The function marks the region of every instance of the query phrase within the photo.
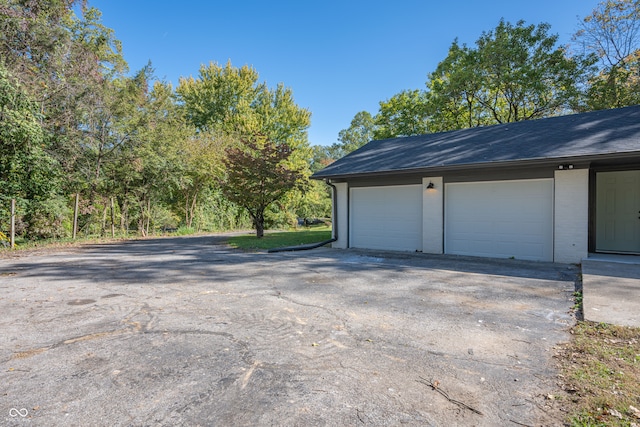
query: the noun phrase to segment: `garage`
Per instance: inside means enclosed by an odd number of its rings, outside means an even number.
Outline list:
[[[350,188],[350,246],[356,248],[407,251],[422,251],[422,185],[400,185],[398,186],[366,187]]]
[[[417,250],[431,254],[450,254],[570,263],[579,263],[593,253],[638,254],[640,226],[639,184],[640,180],[640,105],[622,108],[419,135],[405,136],[372,141],[314,174],[312,178],[326,181],[332,188],[335,220],[332,247],[346,249],[351,247],[411,251]]]
[[[445,184],[445,253],[451,254],[544,261],[553,261],[553,179],[526,180],[456,183]]]

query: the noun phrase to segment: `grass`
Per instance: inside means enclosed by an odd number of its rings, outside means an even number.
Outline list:
[[[592,322],[579,322],[571,331],[573,337],[570,343],[566,344],[561,348],[560,353],[563,387],[567,395],[563,407],[569,414],[568,423],[572,426],[625,426],[640,425],[640,328],[632,328]]]
[[[331,238],[331,229],[327,226],[311,226],[311,227],[293,231],[273,232],[265,233],[264,237],[259,239],[254,234],[250,235],[233,236],[228,239],[228,244],[233,247],[249,251],[264,250],[283,247],[314,243],[325,241]]]

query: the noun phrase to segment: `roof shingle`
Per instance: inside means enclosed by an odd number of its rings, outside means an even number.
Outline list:
[[[587,157],[620,153],[640,153],[640,105],[616,109],[605,110],[483,127],[472,128],[440,133],[372,141],[364,146],[314,174],[313,178],[321,179],[395,172],[405,172],[446,167],[481,166],[496,166],[504,162],[520,162]]]

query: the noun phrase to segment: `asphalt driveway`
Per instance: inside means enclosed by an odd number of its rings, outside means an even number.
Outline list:
[[[322,249],[304,252],[271,254],[238,252],[223,245],[221,236],[148,240],[77,248],[0,259],[0,424],[51,426],[297,425],[301,426],[462,425],[548,425],[561,423],[548,408],[546,398],[555,388],[553,346],[567,338],[577,267],[557,264]]]

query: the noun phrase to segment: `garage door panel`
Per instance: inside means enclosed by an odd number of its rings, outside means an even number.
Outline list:
[[[422,244],[422,185],[405,185],[403,186],[373,187],[352,188],[350,194],[350,246],[358,248],[411,251],[421,250]]]
[[[483,256],[551,261],[553,257],[553,180],[549,179],[532,180],[506,181],[445,184],[445,253],[462,255]]]

